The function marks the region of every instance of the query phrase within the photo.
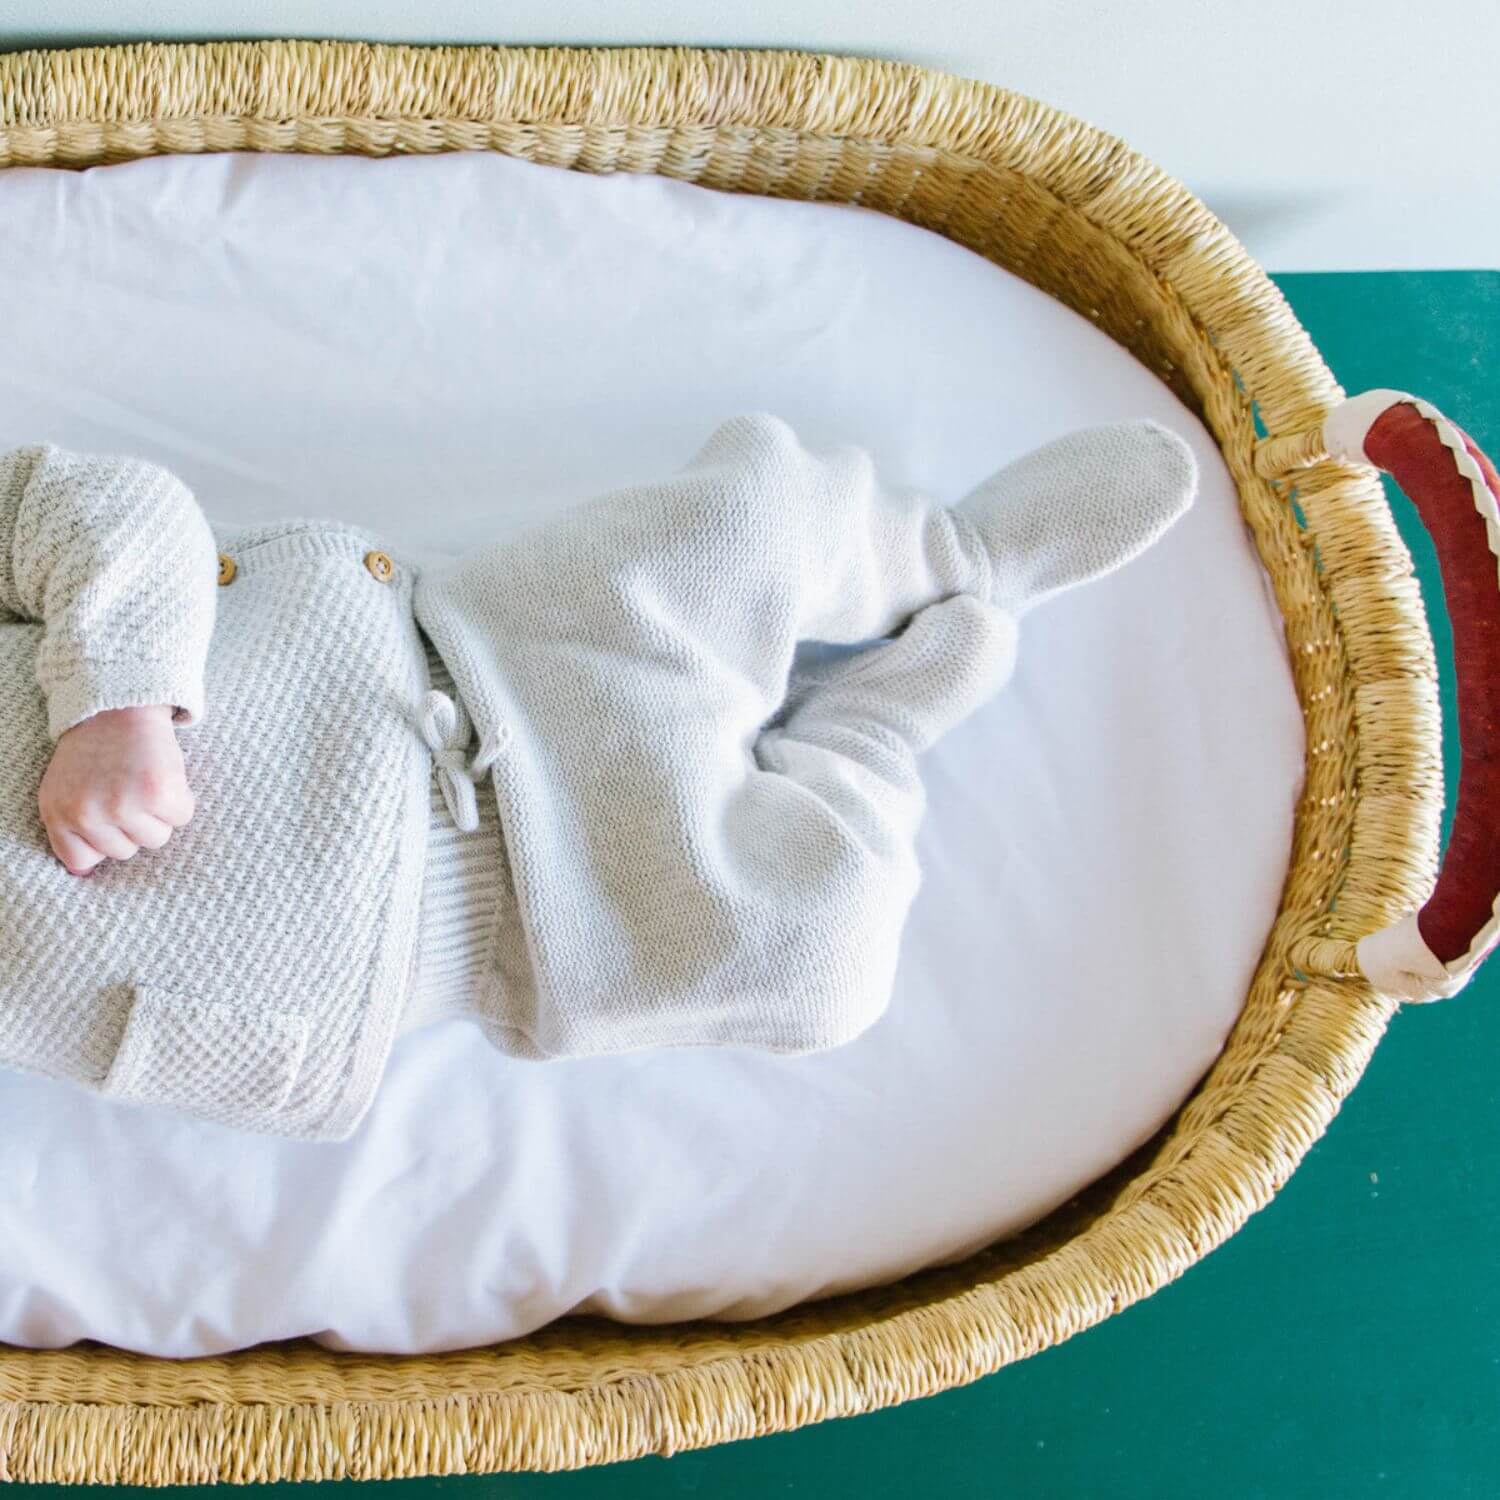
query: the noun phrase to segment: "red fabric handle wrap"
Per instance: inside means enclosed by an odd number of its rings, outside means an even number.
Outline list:
[[[1324,426],[1330,451],[1363,458],[1392,475],[1414,506],[1435,544],[1454,641],[1462,769],[1452,834],[1433,895],[1419,913],[1361,944],[1361,964],[1370,978],[1406,998],[1431,998],[1460,989],[1500,936],[1500,642],[1500,474],[1471,438],[1429,404],[1399,391],[1368,392],[1331,413]]]
[[[1452,834],[1436,889],[1418,916],[1418,926],[1431,951],[1445,964],[1466,956],[1478,935],[1494,920],[1494,903],[1500,892],[1500,602],[1500,560],[1490,548],[1494,541],[1469,480],[1458,471],[1453,453],[1440,441],[1435,425],[1405,402],[1392,406],[1373,423],[1363,444],[1370,461],[1390,474],[1415,506],[1435,544],[1454,641],[1462,770]],[[1500,475],[1474,442],[1455,423],[1455,429],[1483,476],[1493,514],[1500,509]]]

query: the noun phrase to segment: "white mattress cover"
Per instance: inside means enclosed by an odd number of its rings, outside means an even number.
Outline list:
[[[1067,428],[1145,414],[1189,438],[1203,466],[1199,504],[1162,544],[1124,572],[1029,616],[1016,677],[1003,694],[926,758],[925,872],[890,1013],[850,1047],[804,1059],[700,1048],[545,1065],[505,1059],[467,1022],[443,1022],[398,1042],[379,1099],[356,1137],[337,1145],[276,1141],[111,1103],[60,1082],[0,1073],[0,1341],[57,1347],[86,1336],[160,1355],[187,1357],[307,1333],[336,1348],[425,1352],[502,1341],[577,1308],[635,1321],[748,1317],[957,1257],[1044,1214],[1152,1135],[1212,1062],[1237,1014],[1279,897],[1302,766],[1302,730],[1276,611],[1213,440],[1166,388],[1082,317],[960,247],[869,210],[726,195],[658,178],[592,177],[483,154],[385,160],[228,156],[152,160],[74,174],[29,168],[0,172],[0,447],[35,441],[150,455],[184,475],[213,516],[247,522],[296,514],[355,519],[426,555],[482,542],[517,521],[679,465],[724,415],[757,408],[785,415],[812,444],[865,443],[891,478],[955,499],[994,467]]]

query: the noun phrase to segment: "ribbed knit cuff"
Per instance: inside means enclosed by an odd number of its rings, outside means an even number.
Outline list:
[[[50,736],[54,741],[69,729],[102,711],[155,705],[170,705],[174,711],[174,722],[181,727],[199,723],[204,710],[205,693],[203,664],[179,659],[126,659],[72,663],[65,676],[46,674],[40,684],[46,695]]]
[[[435,775],[430,780],[429,838],[423,881],[415,977],[399,1028],[400,1035],[439,1019],[476,1013],[475,1001],[488,960],[495,927],[501,869],[501,837],[496,800],[492,788],[482,783],[477,789],[479,827],[469,833],[456,828]],[[454,696],[456,689],[444,664],[424,637],[433,687]]]

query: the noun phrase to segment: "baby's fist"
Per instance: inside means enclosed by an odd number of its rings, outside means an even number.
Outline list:
[[[38,792],[39,811],[53,851],[72,875],[89,875],[106,858],[129,860],[140,848],[160,849],[193,815],[194,803],[172,721],[173,711],[169,705],[103,711],[61,734]]]

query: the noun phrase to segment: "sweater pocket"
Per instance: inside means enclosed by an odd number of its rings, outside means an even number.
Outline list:
[[[287,1101],[302,1064],[307,1042],[307,1020],[294,1013],[202,1000],[147,984],[138,984],[118,1050],[99,1088],[105,1095],[130,1103],[159,1106],[238,1128],[275,1132],[277,1113]]]

